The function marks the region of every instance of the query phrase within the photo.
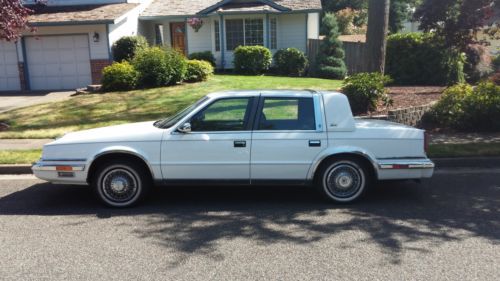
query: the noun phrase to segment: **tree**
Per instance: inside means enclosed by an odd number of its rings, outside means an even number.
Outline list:
[[[365,47],[364,72],[377,72],[384,73],[388,27],[390,0],[369,0],[368,17],[368,22],[367,39]]]
[[[495,0],[424,0],[422,4],[417,10],[415,14],[415,19],[421,22],[420,28],[425,31],[435,31],[437,35],[443,38],[447,47],[451,47],[461,51],[465,51],[468,45],[472,43],[477,43],[476,36],[477,32],[487,24],[487,20],[493,15]]]
[[[28,29],[32,30],[28,24],[28,16],[33,13],[33,11],[23,6],[21,0],[0,0],[0,40],[15,41],[21,36],[22,31]]]
[[[337,22],[334,13],[326,13],[322,20],[322,28],[323,34],[326,34],[325,39],[321,42],[320,51],[317,58],[318,69],[317,70],[319,76],[324,78],[339,79],[343,79],[346,74],[346,68],[344,60],[345,53],[342,47],[342,42],[338,38],[339,35]]]
[[[413,13],[417,6],[418,7],[422,0],[393,0],[390,2],[389,25],[389,29],[391,33],[398,33],[403,27],[403,23],[412,19]]]

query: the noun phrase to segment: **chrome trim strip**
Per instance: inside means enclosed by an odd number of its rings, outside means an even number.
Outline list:
[[[412,160],[404,161],[405,160],[399,161],[387,162],[379,163],[378,165],[380,169],[431,169],[435,168],[435,164],[430,160],[425,159],[427,160],[417,161]],[[406,166],[408,167],[393,167],[396,165]]]
[[[40,161],[47,162],[86,162],[87,160],[88,159],[79,158],[71,159],[73,158],[63,159],[65,158],[51,159],[47,159],[41,158]]]
[[[84,171],[85,167],[85,165],[61,165],[45,164],[37,163],[32,166],[32,170],[35,171],[57,171],[57,167],[60,166],[70,166],[72,167],[72,171],[67,171],[65,172],[80,171]]]

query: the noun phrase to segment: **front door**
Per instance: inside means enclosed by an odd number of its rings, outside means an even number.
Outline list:
[[[252,139],[251,168],[251,179],[252,183],[262,180],[268,181],[273,180],[288,180],[305,181],[311,164],[320,152],[327,147],[327,135],[322,129],[322,121],[320,117],[319,96],[289,97],[276,97],[263,94],[261,100],[257,114],[258,118],[254,127]]]
[[[219,99],[211,103],[190,118],[191,132],[185,133],[175,132],[164,138],[162,145],[162,172],[165,180],[169,181],[188,180],[235,180],[241,183],[249,183],[250,177],[251,123],[253,112],[256,105],[253,97],[240,97],[236,98],[227,98]]]
[[[184,54],[186,54],[185,34],[186,30],[185,26],[186,26],[184,22],[172,22],[170,24],[171,40],[172,48],[176,49]]]

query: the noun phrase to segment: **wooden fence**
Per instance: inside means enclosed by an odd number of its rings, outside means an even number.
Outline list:
[[[358,73],[363,71],[363,65],[364,47],[365,43],[361,42],[343,42],[343,47],[345,51],[345,61],[348,73],[349,74],[353,74]],[[316,57],[319,52],[321,40],[317,39],[308,39],[308,58],[311,65],[314,65]]]

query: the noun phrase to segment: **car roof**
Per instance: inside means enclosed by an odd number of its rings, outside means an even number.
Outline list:
[[[341,94],[336,92],[323,92],[312,90],[236,90],[232,91],[224,91],[211,93],[206,96],[213,98],[229,97],[242,96],[260,96],[258,95],[277,97],[310,97],[314,94]]]

